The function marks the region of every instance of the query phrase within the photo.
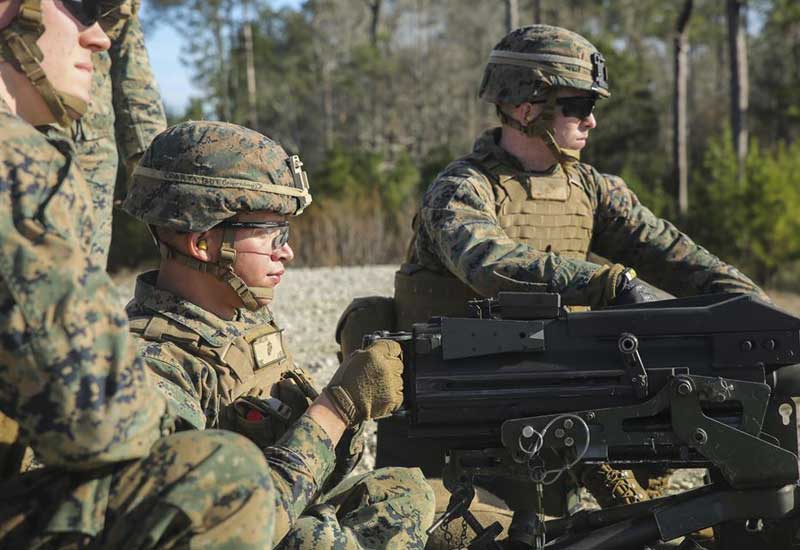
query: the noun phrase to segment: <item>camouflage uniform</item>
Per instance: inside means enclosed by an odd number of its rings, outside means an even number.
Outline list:
[[[603,306],[610,297],[605,278],[597,276],[609,269],[586,260],[589,251],[633,267],[649,281],[677,295],[722,292],[760,293],[759,288],[743,274],[698,245],[667,221],[657,217],[643,205],[619,177],[602,174],[588,164],[577,162],[568,164],[566,171],[559,163],[547,174],[526,172],[517,159],[499,147],[500,129],[488,131],[476,141],[473,153],[452,163],[439,175],[426,192],[418,216],[410,262],[438,274],[453,274],[478,296],[492,296],[502,290],[525,290],[525,283],[545,283],[549,291],[560,293],[564,304],[572,305]],[[534,196],[512,197],[508,191],[512,182]],[[520,212],[504,213],[514,198],[522,203]],[[572,201],[576,206],[554,215],[549,213]]]
[[[237,308],[233,320],[224,319],[156,285],[157,271],[139,275],[133,300],[127,306],[132,331],[137,335],[145,360],[157,379],[156,383],[182,417],[188,429],[222,428],[243,434],[269,453],[278,438],[289,438],[308,421],[304,413],[316,393],[306,373],[293,364],[282,335],[266,305]],[[294,215],[310,198],[291,194],[295,184],[307,185],[300,174],[294,181],[286,169],[289,159],[279,146],[253,131],[229,124],[200,122],[177,125],[156,138],[136,170],[125,206],[128,212],[159,227],[194,230],[214,225],[240,211],[270,211]],[[275,539],[279,548],[423,548],[426,538],[424,528],[432,522],[433,496],[418,469],[388,468],[338,483],[360,457],[362,446],[360,432],[342,438],[335,451],[328,436],[320,430],[318,446],[325,448],[324,454],[336,454],[336,468],[317,480],[312,498],[290,500],[278,506]],[[192,263],[162,243],[162,254]],[[275,486],[296,481],[274,479]],[[185,213],[187,201],[193,202],[195,207]],[[268,172],[271,184],[261,183]]]
[[[3,359],[0,363],[0,411],[18,423],[20,444],[32,446],[44,468],[0,482],[0,547],[15,548],[63,547],[92,541],[99,547],[170,548],[196,543],[219,548],[262,548],[272,540],[276,494],[269,472],[285,480],[306,474],[309,479],[323,478],[332,466],[332,456],[314,440],[307,455],[278,446],[269,471],[257,447],[239,436],[223,433],[169,435],[176,419],[153,386],[143,361],[129,344],[127,319],[118,306],[112,284],[96,257],[89,254],[95,223],[89,190],[78,169],[70,140],[47,138],[16,116],[0,100],[0,204],[5,211],[0,232],[0,331]],[[283,499],[303,499],[304,493],[294,491]],[[310,429],[295,436],[307,442]],[[295,441],[286,442],[294,448],[304,448]]]
[[[112,206],[120,158],[127,177],[153,137],[166,128],[166,118],[160,95],[150,66],[140,22],[137,15],[139,0],[129,7],[133,13],[122,16],[112,37],[112,46],[108,52],[93,53],[94,68],[91,92],[92,99],[84,116],[74,124],[72,130],[82,172],[91,187],[97,219],[93,252],[107,258],[111,237]]]
[[[552,132],[559,88],[577,89],[601,98],[609,95],[604,59],[594,47],[580,35],[555,27],[536,25],[511,31],[491,52],[479,93],[483,99],[495,104],[503,124],[544,142],[558,161],[546,172],[526,171],[519,160],[499,146],[502,129],[491,129],[478,138],[471,153],[447,166],[427,189],[414,222],[414,235],[407,260],[395,276],[395,330],[409,330],[412,324],[438,315],[465,316],[467,300],[494,296],[500,291],[542,291],[560,293],[563,304],[597,307],[612,303],[624,265],[603,266],[588,260],[590,252],[633,267],[649,281],[677,295],[717,292],[762,293],[751,280],[701,247],[667,221],[657,217],[641,203],[620,177],[602,174],[559,147]],[[409,457],[406,430],[395,418],[379,421],[377,465],[421,465],[428,476],[442,466],[444,449],[438,441],[417,442],[415,454]],[[641,499],[645,495],[632,482],[630,475],[604,465],[582,469],[582,481],[604,506]],[[526,126],[511,117],[502,109],[530,101],[545,104],[540,115]],[[497,491],[515,510],[529,506],[531,500],[514,487],[492,481],[485,486]]]

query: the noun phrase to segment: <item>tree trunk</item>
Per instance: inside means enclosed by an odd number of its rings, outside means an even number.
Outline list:
[[[678,209],[680,218],[685,221],[688,215],[689,202],[688,191],[687,121],[688,51],[687,26],[692,13],[693,0],[685,0],[683,8],[677,20],[674,44],[674,117],[673,146],[673,161],[678,203]]]
[[[518,0],[505,0],[506,10],[506,25],[507,33],[519,27],[519,19]]]
[[[747,0],[727,0],[727,13],[730,68],[730,100],[731,126],[734,149],[736,153],[738,162],[738,176],[740,184],[744,179],[744,168],[748,144],[748,131],[747,116],[749,97],[749,80],[747,60],[746,30]]]
[[[542,0],[532,0],[532,4],[533,24],[542,24]]]
[[[246,64],[246,68],[248,117],[248,126],[253,129],[258,129],[258,123],[257,98],[253,44],[252,24],[249,18],[244,24],[243,29]]]
[[[380,26],[381,9],[382,5],[382,0],[372,0],[367,2],[370,13],[370,42],[372,46],[377,46],[377,37]]]

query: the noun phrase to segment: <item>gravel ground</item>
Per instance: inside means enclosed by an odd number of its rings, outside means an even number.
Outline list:
[[[335,326],[340,314],[353,298],[360,296],[382,295],[388,296],[393,294],[393,275],[396,265],[336,268],[290,268],[276,292],[276,301],[272,308],[279,324],[285,328],[289,345],[296,362],[309,370],[314,377],[318,387],[322,387],[330,379],[338,364],[336,357],[337,347],[334,337]],[[670,494],[683,491],[702,483],[702,470],[682,470],[673,474],[667,490]],[[800,316],[800,296],[776,291],[769,293],[778,305]],[[375,443],[374,422],[367,429],[368,446],[359,471],[366,471],[374,466],[374,447]],[[127,299],[133,293],[133,273],[123,273],[115,278],[120,288],[121,295]],[[586,496],[586,504],[593,505],[591,497]]]

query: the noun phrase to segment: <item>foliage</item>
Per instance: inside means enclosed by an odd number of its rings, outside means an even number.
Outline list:
[[[297,221],[307,237],[308,261],[400,261],[404,248],[397,241],[410,230],[410,210],[437,173],[452,159],[469,151],[477,134],[496,123],[493,108],[475,97],[488,52],[504,33],[505,9],[502,0],[307,0],[293,8],[267,0],[148,0],[149,20],[167,23],[188,40],[184,56],[205,96],[192,102],[186,113],[171,113],[170,119],[210,117],[250,125],[282,143],[291,152],[299,152],[309,172],[316,203]],[[782,266],[798,256],[798,184],[800,144],[800,6],[796,0],[749,0],[750,136],[754,139],[742,184],[738,180],[730,135],[724,128],[729,116],[729,70],[725,3],[718,0],[696,0],[689,24],[689,149],[691,210],[688,219],[678,221],[700,242],[762,281],[776,278]],[[538,0],[544,22],[577,30],[598,46],[607,59],[612,96],[597,105],[598,124],[582,157],[603,172],[621,175],[651,210],[667,218],[675,215],[672,157],[673,33],[681,3],[656,0]],[[248,97],[247,44],[243,27],[252,21],[255,97]],[[532,24],[534,2],[519,0],[520,24]],[[133,258],[138,245],[125,242],[125,258],[112,259],[112,263]],[[368,233],[372,242],[368,251],[355,241]],[[250,120],[250,101],[256,104],[257,120]]]
[[[797,182],[797,176],[800,172],[800,141],[788,146],[780,143],[772,150],[760,146],[756,140],[752,141],[746,163],[746,173],[741,182],[737,181],[736,158],[727,128],[718,139],[711,140],[702,168],[694,180],[703,182],[695,187],[693,222],[697,239],[723,257],[735,262],[762,282],[771,283],[783,265],[800,259],[800,187]]]

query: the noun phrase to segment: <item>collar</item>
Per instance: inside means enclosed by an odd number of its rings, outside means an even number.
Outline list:
[[[268,307],[263,307],[253,311],[242,308],[237,309],[232,320],[223,319],[191,302],[180,297],[171,292],[155,286],[159,271],[151,271],[137,276],[134,296],[126,309],[129,317],[159,315],[171,320],[195,333],[213,347],[221,347],[230,340],[241,336],[254,327],[272,322],[272,314]]]

